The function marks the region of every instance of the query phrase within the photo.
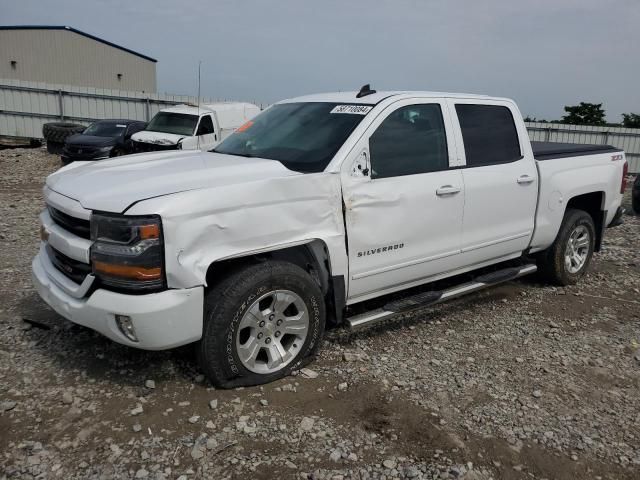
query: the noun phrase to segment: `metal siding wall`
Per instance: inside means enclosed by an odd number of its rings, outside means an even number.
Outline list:
[[[156,92],[156,64],[151,61],[76,33],[65,30],[46,30],[0,30],[0,78],[6,78],[63,84],[136,91]],[[10,60],[15,60],[17,64],[15,69],[11,67]],[[116,77],[119,72],[123,75],[121,81]]]
[[[42,138],[42,124],[49,122],[61,121],[60,103],[62,99],[64,121],[86,124],[93,120],[111,118],[133,119],[147,121],[147,109],[150,118],[160,110],[176,104],[185,103],[198,104],[198,99],[194,96],[183,96],[160,94],[150,94],[98,88],[48,84],[7,79],[0,79],[0,135],[23,137]],[[200,103],[211,103],[221,100],[210,98],[202,98]]]
[[[608,144],[623,149],[629,164],[629,171],[633,173],[640,173],[640,129],[617,127],[572,125],[552,123],[532,122],[525,122],[532,141],[543,141],[586,144]]]

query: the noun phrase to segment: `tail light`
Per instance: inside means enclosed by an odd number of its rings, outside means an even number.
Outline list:
[[[628,169],[628,163],[626,160],[623,166],[623,169],[621,182],[620,191],[621,194],[625,194],[624,193],[626,189]]]

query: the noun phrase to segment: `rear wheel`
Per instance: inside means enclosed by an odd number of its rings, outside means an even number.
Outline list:
[[[545,279],[551,283],[562,285],[575,284],[585,274],[593,254],[595,243],[595,227],[592,217],[585,211],[573,209],[567,209],[560,230],[553,244],[539,258],[538,265],[540,272]]]
[[[321,342],[325,324],[325,309],[322,294],[316,282],[301,267],[285,262],[268,261],[240,269],[209,290],[205,299],[204,325],[202,338],[198,345],[197,350],[200,366],[214,385],[226,388],[254,385],[270,382],[288,375],[291,371],[300,368],[311,360]]]

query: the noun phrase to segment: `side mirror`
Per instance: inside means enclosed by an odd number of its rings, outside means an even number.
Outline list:
[[[353,163],[351,170],[351,176],[357,178],[364,177],[368,176],[370,171],[369,164],[368,154],[366,150],[363,150],[358,156]]]

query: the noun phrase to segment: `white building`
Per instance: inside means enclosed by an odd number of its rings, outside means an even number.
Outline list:
[[[157,60],[129,49],[67,26],[0,26],[0,79],[13,79],[45,83],[152,93],[156,92],[156,66]]]

